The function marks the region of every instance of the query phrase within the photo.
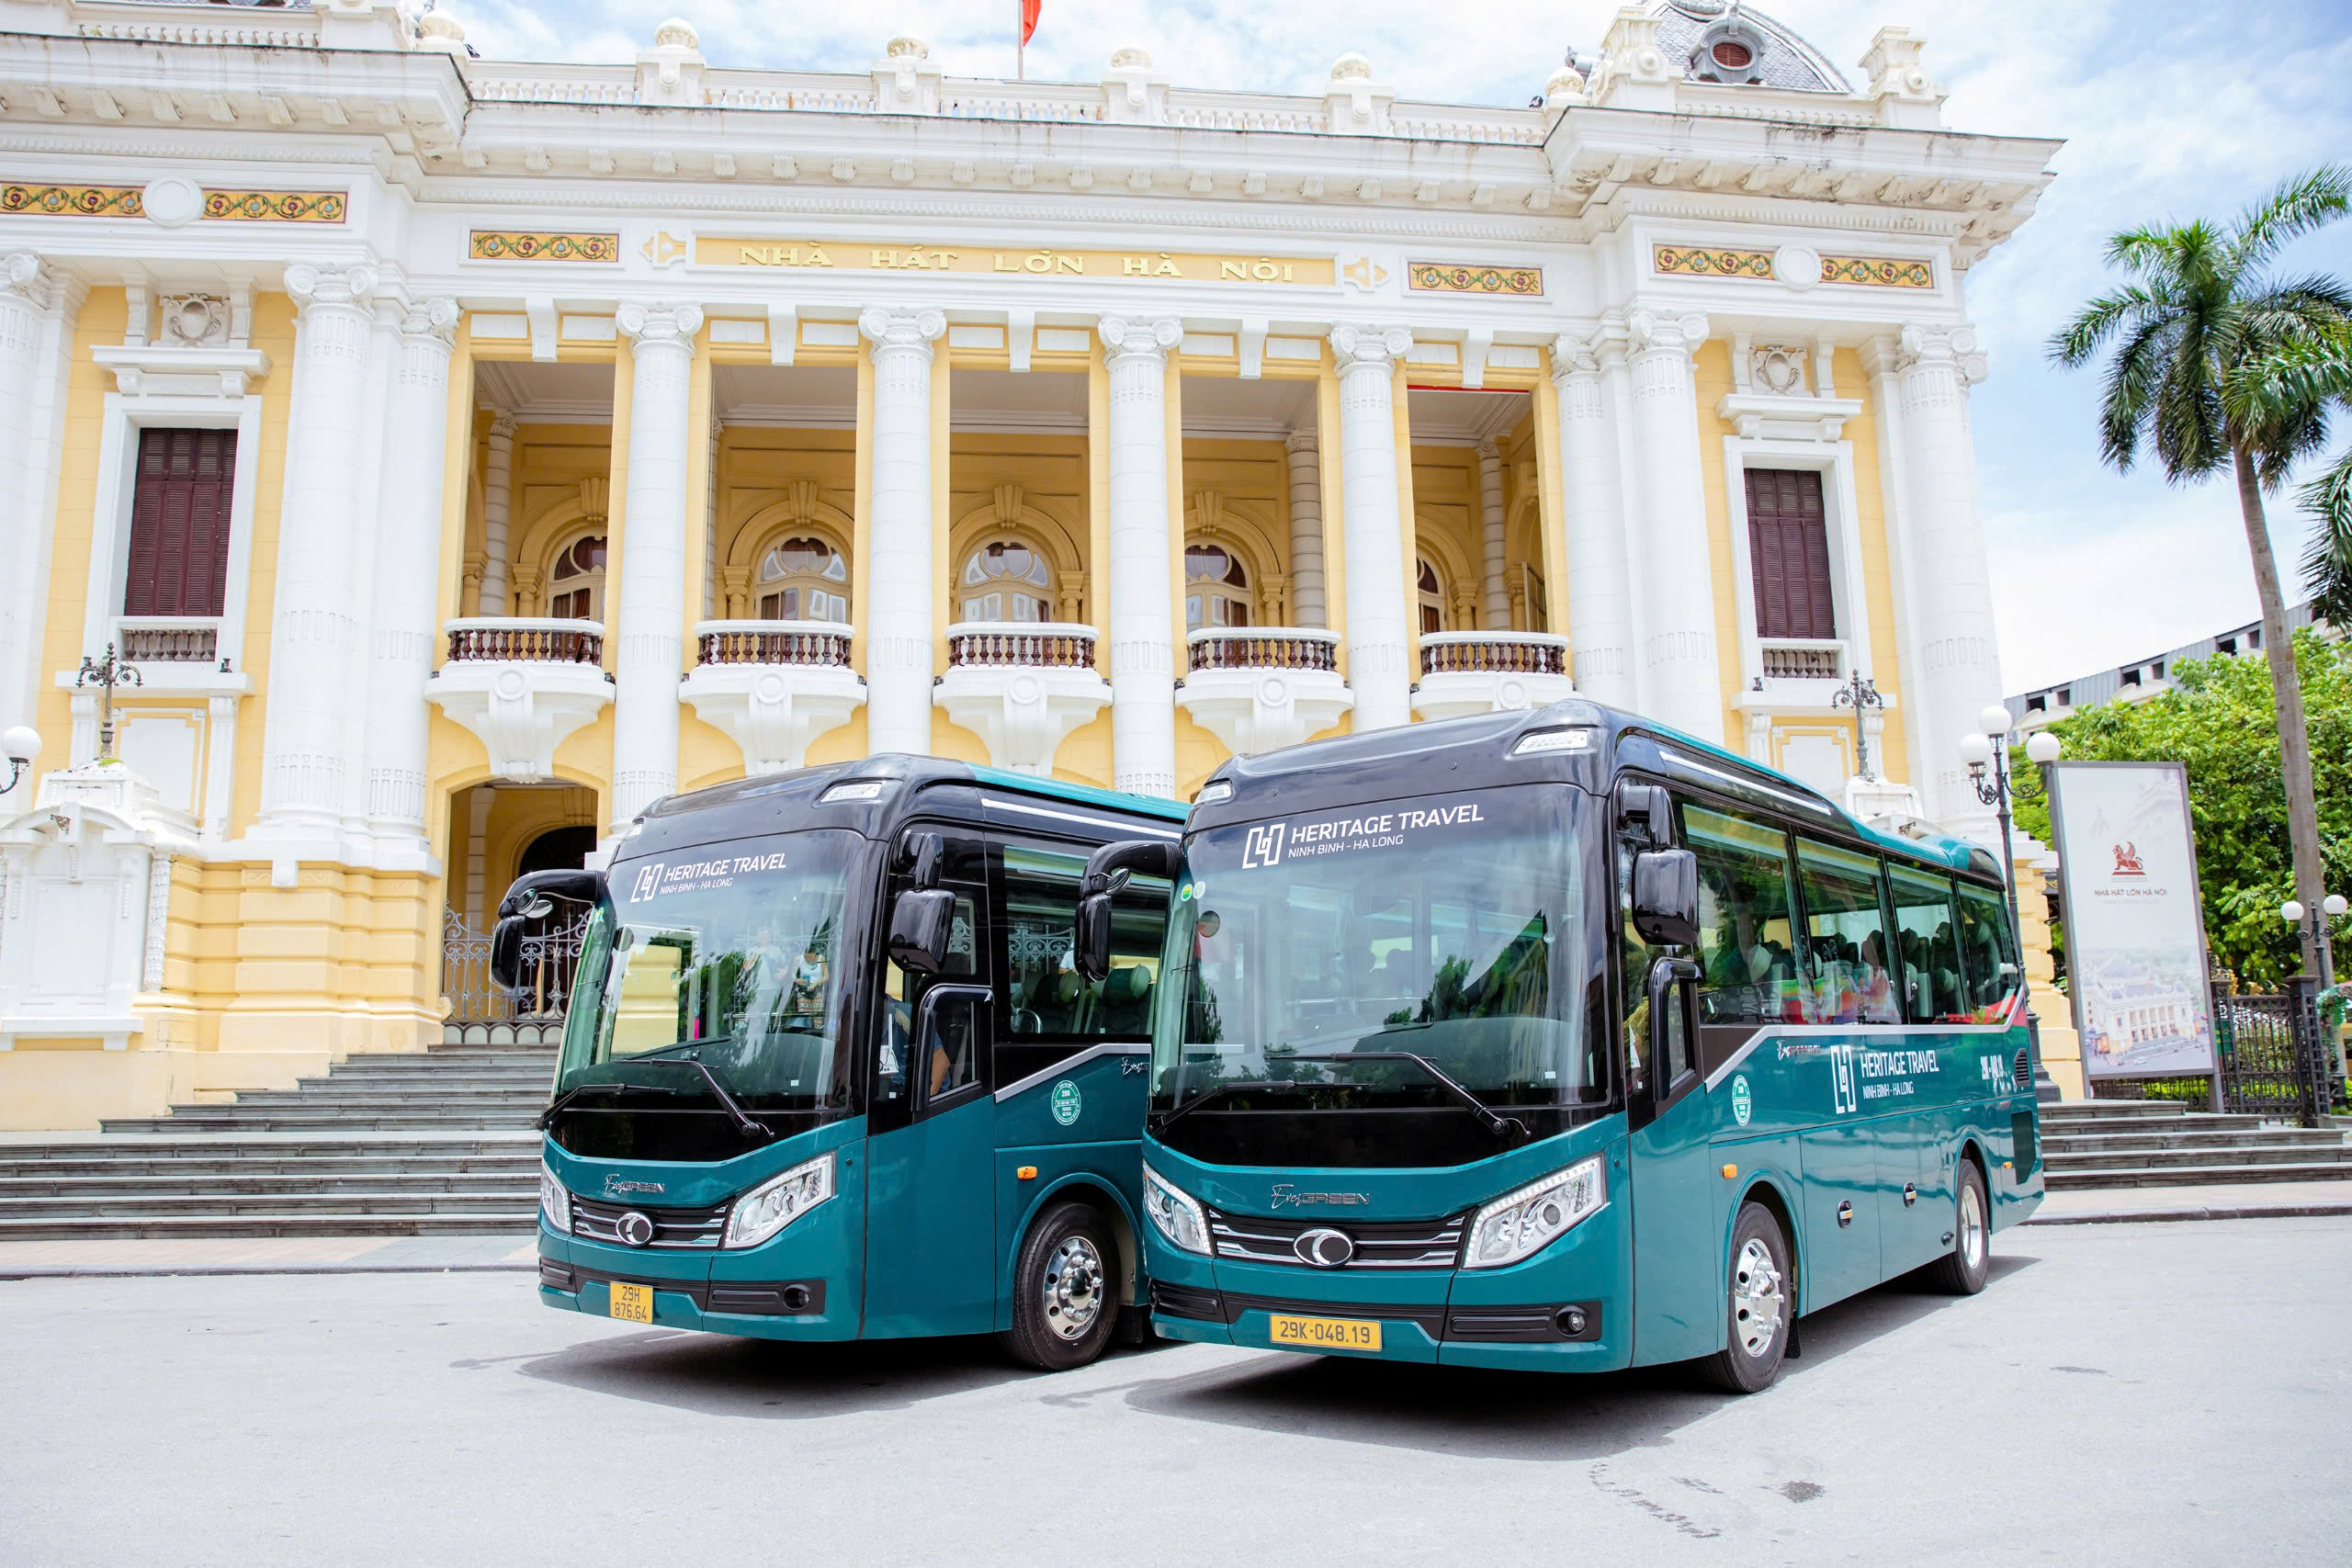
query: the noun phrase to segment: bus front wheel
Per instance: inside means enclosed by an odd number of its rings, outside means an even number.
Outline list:
[[[1793,1316],[1794,1296],[1786,1235],[1773,1213],[1760,1203],[1743,1204],[1732,1238],[1726,1297],[1727,1341],[1724,1350],[1700,1363],[1708,1381],[1728,1393],[1743,1394],[1762,1391],[1775,1380],[1786,1352]]]
[[[1951,1250],[1925,1269],[1926,1281],[1934,1289],[1954,1295],[1973,1295],[1984,1290],[1989,1275],[1989,1211],[1984,1177],[1973,1160],[1963,1157],[1959,1162]]]
[[[1014,1275],[1013,1326],[1002,1337],[1006,1350],[1017,1359],[1045,1371],[1070,1370],[1094,1361],[1111,1340],[1119,1314],[1115,1242],[1098,1212],[1086,1203],[1069,1200],[1053,1205],[1038,1217],[1023,1242]]]

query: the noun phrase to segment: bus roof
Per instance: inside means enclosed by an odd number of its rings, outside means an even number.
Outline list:
[[[1073,784],[984,766],[969,765],[966,770],[973,782],[1048,798],[1153,816],[1182,823],[1191,809],[1185,803],[1167,798],[1133,794]]]
[[[1611,766],[1654,766],[1702,786],[1744,793],[1786,816],[1815,817],[1849,837],[1914,863],[1998,878],[1998,861],[1980,846],[1918,825],[1918,834],[1884,832],[1856,818],[1839,803],[1795,778],[1636,714],[1572,696],[1540,709],[1489,714],[1338,737],[1227,762],[1211,775],[1248,794],[1228,807],[1196,807],[1194,818],[1242,818],[1300,807],[1313,808],[1339,796],[1326,781],[1345,780],[1354,799],[1416,794],[1436,787],[1534,781],[1576,776],[1572,752],[1521,756],[1516,749],[1530,735],[1555,729],[1591,728],[1605,732],[1605,741],[1581,754]],[[1466,762],[1477,764],[1465,779],[1445,778]],[[1582,778],[1589,787],[1606,790],[1609,778]]]

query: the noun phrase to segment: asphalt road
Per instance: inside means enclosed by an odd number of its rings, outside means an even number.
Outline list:
[[[2068,1227],[2004,1233],[1987,1292],[1962,1302],[1886,1288],[1806,1319],[1805,1355],[1768,1394],[1738,1401],[1695,1390],[1670,1373],[1539,1381],[1189,1345],[1126,1353],[1058,1378],[1012,1371],[986,1340],[803,1348],[644,1329],[545,1311],[522,1274],[31,1280],[0,1284],[0,1563],[580,1563],[606,1568],[692,1564],[1036,1563],[1792,1563],[2342,1564],[2352,1561],[2352,1219]]]

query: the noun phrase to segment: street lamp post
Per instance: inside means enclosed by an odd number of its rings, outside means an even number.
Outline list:
[[[97,761],[118,761],[113,754],[114,731],[113,690],[119,685],[140,686],[144,681],[134,664],[118,659],[114,643],[107,644],[102,660],[85,656],[74,683],[76,688],[94,685],[100,689],[101,719]]]
[[[2020,956],[2019,984],[2026,983],[2022,969],[2023,946],[2013,847],[2012,782],[2007,742],[2013,720],[2005,705],[1992,705],[1979,715],[1984,731],[1962,737],[1958,748],[1980,802],[1996,808],[2001,832],[2002,871],[2014,952]],[[2059,1099],[2058,1089],[2042,1065],[2039,1038],[2039,1021],[2031,1007],[2030,988],[2027,1013],[2037,1098],[2047,1100]],[[2044,729],[2028,739],[2029,758],[2042,769],[2056,761],[2061,750],[2057,738]]]
[[[1856,671],[1845,684],[1833,693],[1830,699],[1833,707],[1850,706],[1856,711],[1854,719],[1858,776],[1865,779],[1872,779],[1865,723],[1865,713],[1871,709],[1883,709],[1883,698],[1876,690],[1874,682]]]
[[[2323,899],[2319,909],[2309,909],[2299,900],[2290,898],[2280,905],[2279,915],[2290,925],[2298,928],[2299,935],[2307,937],[2317,960],[2316,997],[2325,997],[2334,986],[2332,947],[2327,926],[2330,919],[2343,916],[2351,906],[2342,894],[2328,894]],[[2339,1079],[2346,1076],[2347,1060],[2340,1031],[2334,1041],[2323,1041],[2324,1057],[2323,1072]],[[2321,1101],[2332,1100],[2332,1089],[2324,1081],[2315,1087]],[[2300,976],[2289,983],[2290,996],[2309,981]],[[2319,1113],[2327,1111],[2327,1103],[2317,1104]]]

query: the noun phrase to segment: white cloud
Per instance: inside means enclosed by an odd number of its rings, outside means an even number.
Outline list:
[[[1849,72],[1880,25],[1903,24],[1928,40],[1928,65],[1951,94],[1946,122],[1964,131],[2064,137],[2056,180],[2030,221],[1967,280],[1970,307],[1994,366],[1972,405],[1995,579],[2012,587],[2003,604],[2002,651],[2012,686],[2086,673],[2252,617],[2254,605],[2242,535],[2225,488],[2173,492],[2153,477],[2117,478],[2098,466],[2095,375],[2062,373],[2044,363],[2041,344],[2072,310],[2108,284],[2098,253],[2109,231],[2149,221],[2234,214],[2284,176],[2352,149],[2352,38],[2339,0],[2278,0],[2257,9],[2177,0],[1979,0],[1965,6],[1900,0],[1789,0],[1764,6]],[[1533,9],[1519,0],[1455,0],[1436,13],[1421,0],[1046,0],[1029,70],[1036,79],[1094,81],[1117,46],[1140,41],[1179,85],[1311,93],[1340,52],[1359,50],[1402,96],[1443,101],[1525,103],[1569,47],[1589,59],[1615,8],[1602,0]],[[459,0],[469,38],[492,58],[626,62],[673,12],[693,21],[714,64],[862,71],[898,28],[917,31],[953,74],[1011,75],[1012,0],[904,0],[889,11],[762,6],[739,0],[600,0],[563,6],[516,0]],[[2297,248],[2295,265],[2352,273],[2352,222]],[[2274,518],[2286,570],[2300,557],[2300,523],[2282,501]],[[2100,591],[2101,577],[2134,585],[2131,594]]]

